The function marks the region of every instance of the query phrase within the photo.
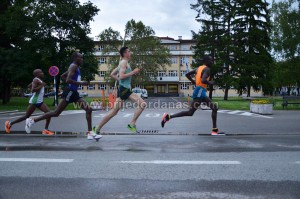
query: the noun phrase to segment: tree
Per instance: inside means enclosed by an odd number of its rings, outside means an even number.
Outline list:
[[[137,22],[133,20],[128,21],[125,27],[125,35],[123,38],[118,31],[114,31],[111,27],[105,30],[99,34],[99,38],[101,43],[106,44],[103,52],[103,56],[107,56],[113,54],[108,60],[109,72],[119,65],[120,57],[118,53],[119,49],[123,44],[123,39],[126,47],[127,45],[133,53],[130,63],[133,69],[137,67],[141,69],[141,73],[133,79],[133,84],[141,85],[145,85],[151,83],[157,76],[159,70],[165,69],[166,65],[170,65],[170,59],[171,55],[168,49],[160,44],[159,38],[155,37],[155,33],[153,29],[149,26],[145,26],[141,21]],[[107,81],[112,83],[111,77]],[[149,75],[153,73],[153,76]]]
[[[225,92],[224,99],[227,100],[228,96],[228,90],[231,86],[235,86],[241,95],[244,90],[247,90],[247,95],[250,96],[250,91],[251,87],[258,90],[262,84],[268,91],[270,84],[264,80],[270,80],[272,58],[269,53],[270,47],[270,19],[269,12],[267,8],[268,4],[264,1],[256,1],[252,0],[248,1],[238,0],[234,1],[218,0],[209,1],[203,0],[198,0],[198,4],[192,4],[190,7],[198,12],[196,19],[201,23],[201,28],[197,34],[193,32],[193,37],[198,40],[195,49],[195,59],[198,60],[206,53],[212,54],[215,60],[215,68],[212,72],[213,76],[218,84],[225,88]],[[210,97],[213,95],[210,90]]]
[[[276,69],[274,73],[274,85],[277,87],[293,85],[300,84],[300,45],[300,32],[299,28],[300,24],[300,1],[298,1],[298,7],[295,6],[297,0],[289,0],[287,1],[273,2],[272,7],[272,17],[273,15],[272,25],[273,29],[272,34],[272,47],[274,51],[275,58],[277,62],[275,66]]]
[[[84,55],[86,59],[85,64],[83,68],[83,78],[88,78],[92,79],[91,74],[97,73],[97,64],[95,59],[92,54],[94,47],[93,41],[87,36],[90,32],[90,28],[89,23],[98,12],[100,10],[90,2],[84,3],[82,6],[78,0],[68,0],[64,1],[54,0],[47,0],[43,1],[37,0],[32,0],[20,1],[8,1],[0,3],[0,33],[2,37],[0,44],[0,51],[2,55],[7,55],[1,57],[0,70],[2,81],[6,82],[6,86],[1,89],[3,103],[7,103],[9,98],[10,89],[13,83],[24,83],[18,80],[26,80],[27,84],[32,75],[32,70],[37,67],[41,68],[46,72],[51,65],[57,65],[63,73],[66,70],[70,62],[70,55],[75,50],[80,50]],[[19,74],[16,70],[20,68],[22,69]],[[90,70],[87,74],[85,70]],[[59,75],[57,79],[59,83]]]
[[[233,22],[234,40],[236,48],[235,50],[235,54],[237,65],[237,71],[240,76],[238,84],[239,93],[241,94],[245,88],[247,91],[247,96],[250,96],[250,91],[252,86],[257,91],[261,85],[267,87],[268,87],[268,83],[266,80],[271,78],[269,77],[271,69],[272,59],[269,53],[270,49],[270,30],[271,32],[270,16],[267,2],[263,0],[255,1],[253,0],[249,1],[237,0],[236,9]]]
[[[196,20],[201,24],[201,28],[198,33],[192,32],[193,37],[197,42],[195,48],[195,53],[194,58],[197,62],[193,64],[193,67],[197,67],[202,64],[202,58],[205,54],[209,54],[213,57],[216,63],[217,57],[217,52],[219,47],[218,43],[220,38],[218,36],[220,35],[219,30],[218,22],[219,16],[216,14],[219,1],[215,0],[211,1],[202,0],[198,0],[197,4],[191,4],[191,9],[195,10],[198,14],[197,13]],[[217,70],[215,66],[211,71],[210,79],[214,78]],[[209,86],[209,97],[212,98],[213,86]]]
[[[227,100],[228,96],[228,90],[233,83],[232,72],[232,56],[233,52],[232,31],[232,24],[234,9],[234,1],[222,0],[207,1],[205,0],[198,0],[197,4],[191,4],[191,9],[195,10],[198,14],[196,20],[202,25],[198,33],[192,32],[193,38],[197,40],[197,43],[195,47],[195,57],[196,63],[193,65],[197,67],[202,64],[201,59],[205,54],[209,53],[214,57],[215,63],[215,67],[212,68],[212,73],[211,77],[214,78],[217,84],[222,86],[225,90],[224,100]],[[210,87],[209,97],[212,98],[212,93],[213,87]]]

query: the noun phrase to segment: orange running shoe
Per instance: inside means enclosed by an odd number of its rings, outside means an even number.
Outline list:
[[[9,121],[6,121],[5,124],[5,130],[8,135],[10,132],[10,130],[11,126]]]
[[[220,132],[218,128],[213,128],[211,134],[212,136],[225,135],[225,133],[224,132]]]
[[[42,131],[43,136],[44,135],[48,135],[51,136],[55,134],[55,133],[46,129]]]
[[[166,121],[167,123],[170,119],[170,115],[166,113],[164,113],[162,119],[161,124],[162,128],[164,128]]]

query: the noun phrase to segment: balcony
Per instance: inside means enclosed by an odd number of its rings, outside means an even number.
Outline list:
[[[174,76],[163,76],[161,77],[157,77],[157,81],[160,82],[179,82],[179,77],[178,76],[172,77]]]

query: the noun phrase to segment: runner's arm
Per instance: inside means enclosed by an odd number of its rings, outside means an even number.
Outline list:
[[[193,70],[189,72],[185,75],[192,83],[193,84],[195,85],[196,83],[194,79],[193,80],[192,75],[195,75],[197,73],[197,69]]]
[[[203,84],[212,85],[214,85],[214,81],[208,81],[207,79],[209,78],[210,74],[210,69],[209,68],[205,68],[203,71],[202,80],[201,80]]]
[[[32,83],[31,91],[33,92],[37,92],[45,85],[42,83],[40,83],[37,79],[34,79]],[[39,85],[38,86],[39,83],[41,84]]]
[[[119,79],[125,79],[136,74],[141,70],[137,68],[136,68],[132,71],[126,74],[125,73],[127,65],[127,62],[123,61],[122,60],[120,64]]]
[[[117,81],[118,79],[118,75],[117,77],[118,71],[118,67],[117,67],[111,72],[110,76]]]
[[[76,65],[72,64],[71,65],[68,70],[68,74],[66,79],[66,83],[76,85],[82,85],[86,86],[89,85],[89,82],[85,81],[74,81],[72,78],[74,75],[76,71],[77,67]]]

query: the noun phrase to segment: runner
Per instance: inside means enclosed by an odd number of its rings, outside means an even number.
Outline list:
[[[33,81],[28,85],[30,86],[33,93],[29,101],[29,105],[25,114],[25,115],[11,122],[10,121],[6,121],[5,123],[5,127],[6,133],[10,133],[11,127],[15,124],[23,121],[30,117],[32,114],[36,109],[37,108],[46,113],[50,111],[49,107],[44,103],[43,104],[44,92],[44,87],[46,84],[41,80],[44,78],[44,74],[42,70],[40,69],[35,69],[33,72],[34,77]],[[46,121],[45,128],[42,132],[42,134],[47,135],[54,135],[54,133],[48,130],[49,125],[51,119],[49,117]]]
[[[171,119],[179,117],[192,116],[201,104],[204,101],[206,105],[211,108],[212,112],[212,120],[213,126],[212,130],[211,135],[224,135],[224,133],[219,132],[219,130],[217,127],[217,111],[218,109],[217,104],[213,103],[211,99],[206,95],[207,87],[209,85],[213,85],[215,81],[209,81],[210,75],[210,70],[213,65],[213,61],[212,57],[207,55],[203,57],[203,62],[204,64],[196,69],[186,74],[186,77],[196,86],[194,90],[192,98],[193,98],[190,109],[188,111],[184,111],[171,115],[164,113],[161,123],[162,128],[165,126],[166,122],[167,122]],[[192,77],[191,77],[191,75],[195,75],[196,82]]]
[[[111,111],[107,114],[104,117],[97,127],[95,127],[95,132],[100,135],[100,131],[104,125],[114,117],[122,107],[124,101],[128,99],[129,99],[137,104],[137,107],[133,117],[131,121],[127,126],[128,129],[134,133],[138,133],[136,126],[136,123],[138,118],[143,111],[145,109],[146,105],[145,101],[140,97],[131,91],[131,80],[132,76],[139,73],[140,69],[136,68],[132,70],[128,62],[131,58],[131,53],[128,47],[122,47],[120,50],[120,54],[122,58],[118,67],[112,71],[111,76],[113,78],[117,81],[119,82],[117,97],[116,101]]]
[[[78,89],[79,85],[81,85],[85,86],[89,85],[89,82],[85,81],[81,81],[81,77],[80,68],[83,62],[83,58],[81,54],[77,52],[75,52],[72,56],[72,62],[70,66],[69,67],[66,79],[66,83],[68,84],[67,88],[64,91],[62,95],[62,99],[58,105],[58,106],[54,112],[50,112],[43,115],[39,117],[33,118],[29,118],[26,120],[26,124],[25,129],[27,133],[30,133],[32,125],[37,122],[46,119],[53,117],[58,117],[61,113],[67,107],[69,103],[79,103],[79,106],[86,111],[86,118],[88,126],[88,128],[87,139],[90,140],[94,139],[99,140],[102,136],[103,135],[98,135],[94,132],[92,130],[92,110],[88,104],[79,96]],[[66,73],[62,74],[65,75]]]

